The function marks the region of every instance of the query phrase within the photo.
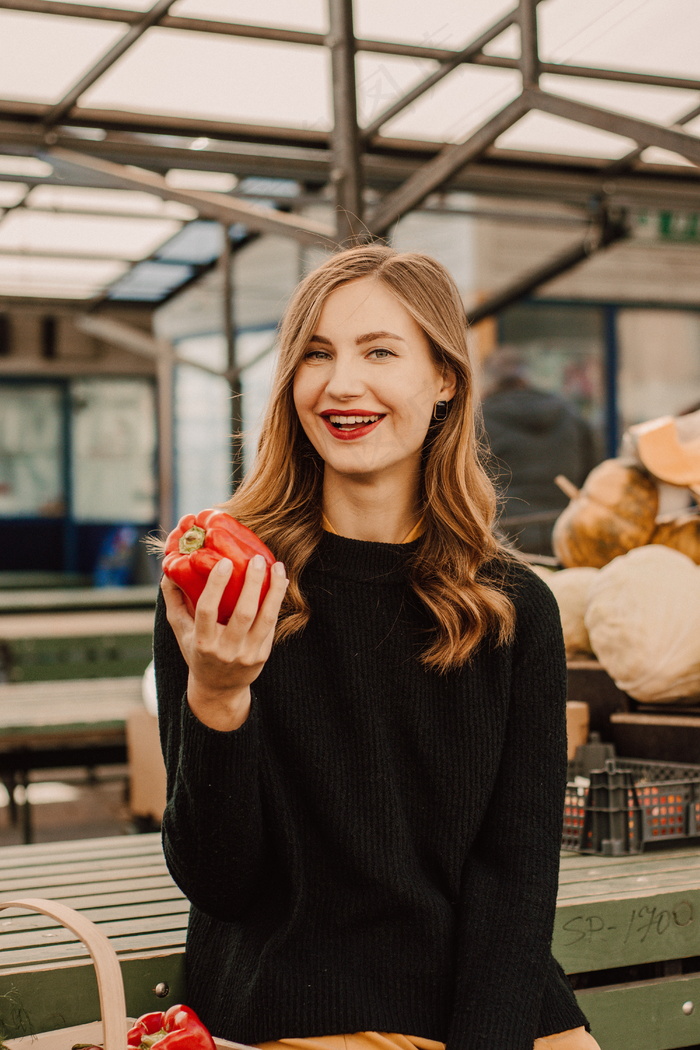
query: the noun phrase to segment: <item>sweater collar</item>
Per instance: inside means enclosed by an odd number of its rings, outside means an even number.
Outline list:
[[[381,579],[386,582],[404,582],[406,563],[418,546],[418,540],[396,544],[364,541],[352,539],[324,531],[318,547],[309,563],[309,568],[336,576],[358,581],[365,581]]]

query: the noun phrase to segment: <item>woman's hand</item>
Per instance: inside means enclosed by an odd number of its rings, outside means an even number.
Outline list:
[[[188,702],[194,714],[210,728],[227,731],[240,727],[248,716],[250,708],[250,685],[259,675],[270,653],[279,612],[288,583],[283,563],[277,562],[272,567],[268,592],[258,611],[258,604],[266,566],[263,558],[258,554],[248,564],[244,585],[228,624],[217,623],[218,605],[233,568],[230,559],[221,559],[212,570],[197,604],[194,617],[188,611],[182,591],[165,575],[161,582],[168,618],[189,669]]]

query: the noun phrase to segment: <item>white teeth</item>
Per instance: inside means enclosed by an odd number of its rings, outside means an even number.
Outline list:
[[[380,417],[379,415],[363,416],[330,415],[328,418],[331,423],[335,425],[346,425],[367,424],[377,421]]]

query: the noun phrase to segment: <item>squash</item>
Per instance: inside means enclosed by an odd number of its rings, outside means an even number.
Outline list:
[[[650,541],[653,544],[661,544],[680,551],[692,559],[696,564],[700,565],[700,514],[689,512],[680,514],[667,516],[657,519],[656,526]]]
[[[637,454],[642,463],[655,477],[675,485],[694,488],[700,485],[700,409],[685,416],[675,418],[668,416],[631,426],[628,431],[636,445]]]
[[[591,585],[598,575],[599,570],[591,567],[572,567],[549,573],[544,579],[552,591],[559,607],[567,656],[590,655],[592,651],[584,620]]]
[[[548,582],[549,578],[558,570],[536,563],[530,563],[529,568],[544,581]]]
[[[700,695],[700,568],[682,552],[658,544],[638,547],[600,569],[590,587],[584,621],[593,651],[600,663],[621,690],[643,703],[663,703],[682,700],[696,701]]]
[[[630,459],[612,458],[602,462],[592,470],[579,491],[565,478],[559,476],[554,480],[570,497],[570,502],[554,523],[552,535],[552,544],[555,555],[564,567],[601,567],[635,547],[648,543],[654,529],[658,505],[658,493],[656,483],[642,467]]]

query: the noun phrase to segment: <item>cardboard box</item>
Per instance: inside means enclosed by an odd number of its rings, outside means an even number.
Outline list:
[[[166,774],[161,750],[157,717],[144,708],[136,709],[128,715],[126,726],[127,748],[130,783],[130,812],[134,818],[149,819],[157,823],[161,822],[166,800]]]

